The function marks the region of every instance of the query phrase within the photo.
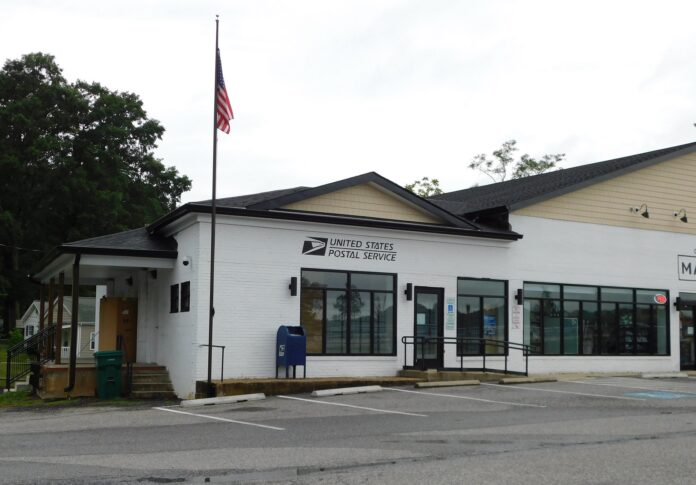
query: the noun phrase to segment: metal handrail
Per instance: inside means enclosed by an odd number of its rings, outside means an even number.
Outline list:
[[[413,345],[413,364],[412,369],[415,365],[418,349],[420,346],[421,363],[420,368],[425,371],[425,361],[423,357],[425,354],[425,346],[434,343],[440,343],[444,345],[455,345],[458,350],[466,343],[478,343],[482,350],[480,354],[465,355],[464,353],[459,353],[460,363],[460,370],[464,370],[463,363],[464,357],[482,357],[482,371],[487,372],[486,362],[487,356],[486,346],[490,345],[504,349],[504,354],[495,354],[489,355],[495,357],[504,357],[504,373],[508,374],[508,358],[510,350],[521,350],[525,359],[525,370],[524,375],[528,375],[528,357],[532,353],[530,345],[510,341],[486,338],[460,337],[439,337],[417,336],[405,336],[400,340],[404,346],[404,368],[410,368],[407,364],[407,345]]]
[[[10,389],[12,384],[30,373],[32,363],[42,364],[54,358],[54,339],[56,335],[56,325],[52,325],[47,327],[25,340],[7,349],[6,353],[7,357],[6,368],[6,389]],[[22,354],[33,358],[20,361]]]

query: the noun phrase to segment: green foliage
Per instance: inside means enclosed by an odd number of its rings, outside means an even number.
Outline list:
[[[23,341],[24,337],[22,331],[22,330],[14,328],[11,332],[10,332],[8,340],[8,348],[13,346]]]
[[[515,161],[514,153],[518,150],[516,140],[510,140],[503,143],[499,149],[493,151],[491,159],[485,154],[476,155],[468,166],[469,168],[478,170],[490,177],[494,183],[504,181],[509,177],[516,179],[539,174],[558,168],[558,164],[565,159],[565,154],[546,154],[539,158],[534,158],[527,154],[523,154],[519,160]]]
[[[8,302],[21,301],[23,306],[29,302],[35,290],[25,277],[43,252],[61,243],[139,227],[174,209],[182,193],[190,188],[192,182],[173,168],[166,168],[153,152],[165,129],[158,122],[148,117],[137,94],[109,90],[98,83],[68,82],[51,54],[33,53],[16,60],[8,60],[0,72],[0,178],[3,182],[0,201],[0,293],[7,293],[5,307],[12,308]]]
[[[405,185],[404,188],[409,191],[414,193],[419,196],[425,198],[437,195],[444,193],[439,186],[439,179],[432,179],[432,180],[427,177],[423,177],[421,180],[417,180],[410,184]]]

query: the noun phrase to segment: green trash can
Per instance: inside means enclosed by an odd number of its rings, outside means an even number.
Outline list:
[[[101,399],[111,399],[121,396],[121,370],[123,359],[123,351],[101,351],[94,354],[96,364],[97,384],[97,396]]]

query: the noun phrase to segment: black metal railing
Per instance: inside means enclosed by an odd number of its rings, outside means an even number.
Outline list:
[[[32,363],[41,365],[50,360],[54,360],[55,350],[56,324],[43,329],[27,339],[7,349],[6,353],[7,357],[6,366],[5,387],[9,390],[13,383],[26,376],[31,373]]]
[[[486,338],[451,337],[404,336],[401,340],[404,347],[404,369],[412,369],[419,368],[425,371],[426,365],[426,349],[432,351],[432,345],[436,346],[435,352],[439,353],[439,345],[444,350],[447,345],[454,345],[459,359],[460,370],[465,370],[502,371],[506,374],[514,372],[508,369],[508,359],[511,351],[521,351],[525,361],[524,376],[528,375],[528,358],[532,352],[529,345],[509,341]],[[502,357],[504,361],[504,369],[487,368],[487,360],[491,357]],[[477,357],[482,358],[482,366],[474,368],[470,367],[464,368],[464,358],[468,358]],[[463,350],[476,345],[480,353],[467,353]],[[413,348],[411,353],[412,365],[408,365],[409,345]],[[489,346],[502,351],[493,353],[488,351]]]

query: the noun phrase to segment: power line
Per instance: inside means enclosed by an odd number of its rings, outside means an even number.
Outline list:
[[[26,248],[0,243],[0,247],[10,248],[19,250],[43,253],[47,252],[46,250],[42,250]]]

